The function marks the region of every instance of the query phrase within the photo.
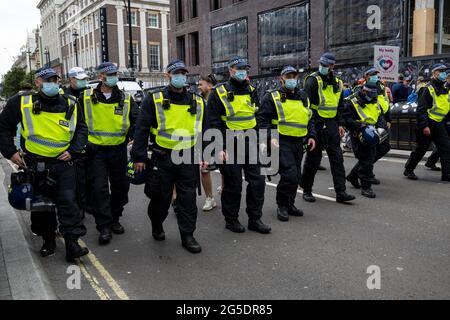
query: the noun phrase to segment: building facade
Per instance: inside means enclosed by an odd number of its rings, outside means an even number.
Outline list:
[[[157,79],[161,77],[161,73],[169,58],[168,47],[169,13],[170,9],[169,0],[131,0],[131,20],[134,70],[130,70],[130,44],[128,16],[124,1],[102,0],[71,0],[63,2],[58,17],[58,31],[61,50],[62,61],[65,72],[71,68],[78,65],[91,72],[102,62],[109,61],[116,63],[122,72],[126,74],[131,72],[142,81],[154,83]]]
[[[40,11],[41,16],[40,35],[39,45],[40,59],[43,65],[48,65],[56,69],[61,75],[63,72],[61,54],[61,48],[58,35],[58,20],[59,10],[61,6],[65,1],[63,0],[40,0],[37,7]]]
[[[347,66],[373,63],[373,48],[374,44],[400,46],[403,58],[412,55],[413,38],[423,31],[419,27],[413,34],[412,21],[413,13],[420,0],[374,0],[369,2],[364,0],[195,0],[172,0],[171,8],[170,57],[184,59],[193,75],[210,73],[223,74],[227,72],[226,63],[233,55],[240,55],[248,58],[251,66],[251,75],[273,74],[287,64],[306,69],[317,67],[320,55],[326,50],[336,53],[339,65]],[[440,0],[421,0],[426,1],[437,24]],[[445,0],[444,21],[450,20],[450,2]],[[444,51],[450,51],[449,43],[444,41]],[[432,47],[435,42],[432,31]]]

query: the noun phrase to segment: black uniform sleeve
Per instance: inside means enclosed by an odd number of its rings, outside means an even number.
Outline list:
[[[428,89],[423,88],[419,91],[418,104],[416,118],[417,116],[417,124],[419,129],[423,129],[429,125],[428,122],[428,112],[427,114],[428,109],[432,108],[433,104],[433,100],[430,93]]]
[[[131,98],[130,108],[130,113],[129,117],[130,123],[130,128],[128,134],[128,136],[129,140],[133,140],[135,134],[136,126],[138,118],[140,111],[139,107],[133,98]]]
[[[155,109],[153,98],[148,94],[144,99],[141,104],[141,109],[137,121],[134,137],[133,148],[132,146],[131,155],[132,159],[136,162],[146,162],[148,155],[148,142],[151,128],[156,118]]]
[[[388,123],[392,123],[392,119],[391,115],[390,106],[388,110],[384,115],[385,121]]]
[[[261,105],[256,115],[257,117],[257,121],[259,129],[263,130],[267,130],[267,136],[270,141],[271,139],[271,129],[273,128],[272,121],[273,120],[278,118],[275,105],[270,92],[267,92],[263,97],[261,101]]]
[[[356,119],[358,119],[355,108],[354,108],[352,103],[349,99],[345,99],[344,102],[343,119],[345,123],[346,128],[354,132],[354,131],[358,131],[361,127],[361,123],[357,122]]]
[[[306,81],[305,83],[304,90],[308,96],[309,100],[310,98],[310,103],[314,105],[318,105],[320,101],[319,95],[318,92],[318,85],[317,81],[318,80],[313,77],[309,76]]]
[[[9,99],[5,107],[0,115],[0,151],[5,158],[9,159],[17,152],[17,148],[14,144],[14,138],[16,134],[17,130],[17,126],[21,121],[20,100],[20,96],[15,96]]]
[[[75,132],[68,151],[72,156],[76,156],[85,153],[87,143],[88,139],[88,129],[86,123],[82,106],[77,102],[77,124]]]
[[[344,107],[344,97],[343,92],[340,97],[336,118],[336,120],[339,126],[345,126],[345,122],[343,117]]]

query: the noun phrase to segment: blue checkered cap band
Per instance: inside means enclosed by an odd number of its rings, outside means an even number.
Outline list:
[[[235,66],[242,67],[247,67],[249,66],[247,60],[243,58],[235,58],[231,60],[230,60],[228,64],[228,67],[231,68]]]
[[[325,65],[331,65],[336,63],[336,60],[334,55],[330,53],[325,53],[327,54],[322,55],[319,61],[321,63]]]
[[[183,70],[187,71],[186,65],[181,61],[179,61],[168,65],[166,71],[167,69],[167,73],[170,73],[179,70]]]
[[[59,76],[56,72],[56,71],[51,68],[43,68],[36,71],[35,76],[36,78],[40,78],[47,79],[53,77],[59,77]]]
[[[97,70],[98,73],[107,73],[105,74],[112,73],[117,73],[119,70],[116,65],[115,65],[111,63],[111,64],[100,65],[98,69]]]
[[[298,73],[298,70],[291,66],[288,66],[284,68],[281,73],[282,76],[286,74],[293,73]]]

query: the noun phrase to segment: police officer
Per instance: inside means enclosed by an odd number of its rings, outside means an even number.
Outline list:
[[[59,77],[53,69],[43,68],[37,71],[35,75],[35,84],[40,92],[34,94],[27,92],[11,97],[0,117],[0,150],[3,156],[22,168],[27,168],[39,174],[39,180],[34,183],[35,191],[40,193],[40,186],[49,178],[56,184],[52,187],[46,188],[45,196],[50,198],[55,202],[57,209],[57,220],[54,212],[31,212],[31,231],[43,238],[44,242],[40,252],[43,257],[51,255],[56,251],[56,232],[58,224],[60,233],[64,236],[66,249],[66,261],[73,262],[77,258],[88,254],[88,249],[79,246],[78,239],[86,234],[86,229],[82,222],[79,208],[76,203],[75,182],[75,168],[72,161],[79,155],[84,152],[87,140],[87,131],[82,111],[79,107],[75,98],[67,95],[59,95]],[[18,152],[13,141],[17,126],[21,123],[21,148],[25,153],[24,159]]]
[[[77,202],[79,206],[82,211],[82,216],[84,217],[85,212],[92,212],[92,209],[89,205],[90,201],[88,201],[90,194],[90,190],[89,186],[87,182],[87,160],[85,156],[75,161],[76,170],[77,176],[76,178],[77,182]],[[64,93],[75,97],[78,99],[88,87],[88,83],[87,80],[89,77],[83,68],[79,67],[75,67],[70,69],[68,73],[69,81],[69,85],[63,89]]]
[[[330,53],[324,53],[320,59],[320,66],[318,71],[308,76],[305,81],[304,89],[310,100],[317,133],[317,147],[313,150],[308,151],[305,162],[301,179],[301,186],[304,190],[303,199],[309,202],[315,202],[316,200],[312,193],[315,175],[322,158],[322,149],[326,150],[329,158],[336,196],[337,203],[344,203],[356,199],[353,195],[346,194],[346,181],[343,154],[340,145],[340,138],[344,136],[345,132],[344,127],[344,121],[342,117],[343,101],[343,84],[342,80],[336,77],[333,72],[336,61],[334,54]]]
[[[139,110],[130,95],[125,93],[118,88],[118,68],[112,62],[104,62],[96,68],[100,82],[96,88],[86,90],[80,99],[80,104],[83,108],[89,133],[87,152],[88,159],[87,172],[87,181],[91,189],[90,198],[99,236],[99,244],[104,245],[109,243],[112,238],[112,233],[123,234],[125,231],[119,220],[128,201],[129,182],[126,176],[127,156],[127,145],[133,135],[133,131]]]
[[[387,131],[388,133],[391,126],[392,121],[390,113],[390,105],[388,96],[384,85],[379,79],[379,71],[373,67],[369,67],[364,73],[364,77],[365,83],[355,88],[354,93],[360,92],[365,84],[376,84],[378,92],[377,102],[382,111],[382,113],[379,118],[380,122],[379,126]],[[385,140],[376,146],[376,153],[374,163],[375,163],[382,158],[391,150],[389,135]],[[354,187],[359,188],[361,187],[358,177],[358,169],[359,161],[353,168],[347,178],[347,179]],[[370,179],[372,185],[379,185],[380,181],[373,175]]]
[[[280,221],[288,221],[290,216],[303,216],[303,211],[295,207],[295,200],[301,175],[301,168],[304,144],[306,143],[311,151],[315,149],[315,129],[308,97],[302,90],[298,89],[297,70],[291,66],[286,66],[281,73],[281,88],[266,93],[262,100],[260,109],[258,113],[258,119],[260,124],[260,128],[265,129],[277,128],[279,133],[279,141],[270,136],[270,130],[267,131],[273,148],[279,148],[280,158],[280,167],[279,169],[280,179],[277,189],[276,201],[278,206],[277,216]]]
[[[200,168],[195,159],[196,155],[195,146],[204,126],[204,101],[202,97],[192,91],[186,89],[187,75],[188,71],[183,61],[174,59],[166,68],[170,84],[161,90],[157,90],[143,100],[131,154],[135,164],[135,171],[140,172],[146,168],[150,173],[145,188],[145,193],[150,199],[148,214],[152,224],[152,235],[156,241],[165,241],[165,235],[163,224],[167,217],[174,187],[176,187],[177,195],[177,219],[183,247],[191,253],[200,253],[202,249],[194,237],[197,217],[196,192],[200,182]],[[152,155],[150,161],[147,161],[149,135],[152,142]],[[174,157],[180,155],[188,157],[189,161],[174,162]]]
[[[237,163],[237,152],[227,152],[226,147],[218,155],[224,163],[218,166],[224,178],[224,187],[221,194],[222,212],[226,221],[226,228],[235,233],[242,233],[246,230],[238,220],[241,200],[242,186],[242,170],[245,174],[245,178],[248,183],[246,196],[247,204],[247,213],[249,218],[248,229],[264,234],[269,234],[272,229],[261,221],[263,204],[264,204],[265,179],[261,172],[261,166],[257,163],[249,162],[251,155],[257,154],[256,145],[250,143],[245,139],[245,151],[239,150],[241,156],[245,159],[244,163]],[[232,136],[236,147],[238,139],[243,139],[243,132],[250,130],[257,130],[256,112],[259,102],[255,88],[248,82],[248,71],[250,67],[245,58],[235,56],[228,63],[230,78],[226,83],[217,85],[211,93],[208,102],[207,110],[208,114],[208,124],[210,128],[218,129],[222,132],[225,142],[227,134]],[[228,159],[229,154],[234,154],[233,159]]]
[[[416,132],[417,145],[406,164],[404,174],[409,180],[417,180],[418,178],[414,172],[416,167],[430,147],[431,142],[433,141],[441,157],[442,173],[442,181],[450,181],[450,142],[444,120],[447,116],[450,110],[449,95],[449,90],[446,85],[447,72],[448,68],[445,64],[435,64],[432,68],[432,79],[425,87],[420,90],[419,95],[417,111],[417,124],[418,128]]]
[[[367,82],[359,91],[346,98],[343,117],[344,117],[346,127],[350,132],[352,147],[353,151],[358,162],[354,169],[356,176],[361,182],[361,194],[366,197],[375,199],[376,195],[372,189],[373,179],[373,167],[377,154],[377,146],[363,143],[359,136],[361,132],[368,124],[376,127],[380,127],[382,122],[382,116],[383,111],[378,102],[379,92],[379,88],[377,84],[373,82]]]

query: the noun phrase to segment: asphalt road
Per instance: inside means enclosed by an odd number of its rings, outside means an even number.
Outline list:
[[[272,235],[262,235],[249,231],[243,234],[234,234],[225,229],[220,207],[209,213],[199,212],[196,238],[204,248],[200,255],[192,255],[181,247],[175,216],[172,211],[165,224],[167,240],[162,243],[155,242],[151,235],[151,227],[146,211],[148,202],[141,187],[132,187],[128,204],[122,222],[126,229],[126,235],[115,236],[110,246],[100,247],[97,243],[97,235],[92,215],[85,219],[89,234],[83,239],[93,254],[81,260],[81,289],[68,290],[68,265],[64,260],[63,244],[59,243],[57,254],[41,261],[59,298],[64,299],[337,299],[450,299],[450,184],[440,182],[440,174],[426,170],[422,165],[416,172],[422,179],[416,182],[405,179],[402,174],[404,160],[388,159],[377,164],[376,174],[383,184],[374,188],[379,198],[371,200],[361,197],[358,190],[349,187],[348,192],[357,195],[357,200],[350,206],[323,199],[314,204],[305,203],[299,193],[296,206],[305,210],[305,217],[291,219],[287,224],[276,220],[275,186],[267,186],[263,220],[272,226]],[[334,197],[330,170],[318,174],[314,192],[324,196]],[[379,266],[381,273],[381,289],[369,290],[367,286],[368,266]],[[37,237],[27,235],[35,251],[39,250],[41,242]],[[346,158],[347,170],[354,164],[354,158]],[[243,201],[241,223],[247,224]],[[25,225],[29,221],[25,212],[21,217]],[[219,174],[213,174],[216,186],[220,179]],[[203,205],[204,197],[198,199],[199,208]],[[327,160],[322,162],[329,169]]]

